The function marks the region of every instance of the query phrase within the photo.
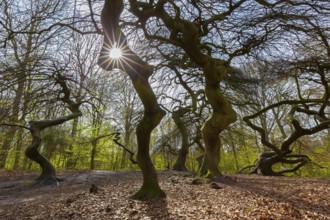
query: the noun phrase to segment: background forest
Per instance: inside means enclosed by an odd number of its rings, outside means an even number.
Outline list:
[[[230,102],[237,115],[237,120],[220,133],[221,146],[219,167],[222,173],[241,173],[257,172],[265,175],[282,174],[315,177],[330,177],[330,15],[330,3],[326,1],[270,1],[258,0],[208,1],[180,0],[176,1],[139,1],[141,11],[134,11],[134,1],[127,2],[119,24],[132,50],[148,63],[154,66],[154,72],[149,81],[162,109],[166,111],[166,115],[151,134],[150,155],[157,170],[169,169],[198,171],[205,149],[202,133],[203,126],[213,111],[204,89],[206,83],[203,74],[203,69],[193,58],[184,44],[186,33],[184,28],[171,29],[161,17],[143,19],[137,15],[162,2],[164,11],[179,23],[189,21],[200,28],[200,50],[218,62],[227,61],[230,65],[220,63],[228,69],[220,84],[221,91]],[[139,170],[138,166],[134,164],[137,145],[135,133],[136,127],[143,114],[143,106],[127,74],[120,70],[106,71],[100,68],[97,62],[103,39],[100,18],[103,1],[81,0],[70,1],[18,0],[0,0],[0,169],[15,170],[40,170],[39,165],[26,157],[24,153],[33,140],[29,129],[33,123],[70,116],[65,122],[45,128],[42,132],[42,141],[39,150],[59,170]],[[270,170],[261,168],[262,158],[274,158]]]

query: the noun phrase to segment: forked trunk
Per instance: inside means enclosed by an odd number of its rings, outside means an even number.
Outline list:
[[[265,152],[260,154],[254,168],[250,171],[250,174],[258,174],[268,176],[277,176],[277,174],[273,171],[272,166],[279,161],[275,158],[280,157],[273,152]]]
[[[178,156],[174,165],[173,166],[173,170],[180,171],[187,171],[188,169],[186,167],[186,160],[188,152],[188,150],[186,150],[182,148],[182,149],[179,150]]]

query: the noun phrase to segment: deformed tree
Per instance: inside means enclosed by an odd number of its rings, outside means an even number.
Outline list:
[[[171,112],[172,118],[176,126],[179,131],[181,138],[181,146],[178,152],[177,158],[175,163],[172,169],[178,171],[187,171],[186,161],[190,146],[196,143],[196,140],[189,132],[188,126],[203,120],[199,111],[203,111],[203,106],[205,102],[204,90],[199,88],[203,86],[203,84],[200,79],[200,72],[195,68],[187,68],[188,64],[185,64],[184,60],[178,61],[179,60],[170,61],[176,56],[169,56],[162,53],[163,57],[167,59],[168,63],[165,67],[171,70],[175,75],[174,85],[177,87],[177,84],[183,87],[186,92],[184,94],[184,98],[177,97],[177,98],[172,97],[173,101],[179,105]],[[189,82],[185,78],[189,78]],[[184,74],[180,71],[183,70]],[[171,85],[174,83],[170,83]]]
[[[31,133],[32,137],[32,142],[26,150],[25,155],[30,159],[34,161],[39,164],[42,170],[41,175],[37,179],[38,182],[47,184],[53,182],[57,180],[56,176],[56,172],[55,168],[47,158],[42,155],[39,151],[40,146],[42,142],[41,132],[45,129],[52,126],[58,125],[78,117],[82,115],[81,111],[79,110],[79,106],[83,103],[79,100],[73,101],[71,95],[71,91],[67,85],[66,81],[66,77],[65,77],[58,73],[54,78],[56,82],[61,88],[61,92],[64,96],[58,99],[64,103],[67,104],[68,108],[72,113],[64,116],[52,119],[46,120],[29,121],[29,129]]]
[[[300,138],[307,135],[312,135],[330,128],[329,108],[330,104],[330,89],[329,85],[330,81],[329,75],[330,71],[330,55],[329,26],[329,13],[330,9],[320,1],[316,1],[310,4],[305,2],[295,6],[298,7],[310,8],[309,13],[305,13],[299,16],[293,14],[279,15],[278,20],[284,23],[280,24],[291,31],[290,37],[286,39],[290,45],[295,45],[291,49],[295,55],[289,59],[277,58],[273,63],[272,74],[283,75],[291,75],[294,83],[292,85],[296,91],[296,99],[283,100],[270,105],[243,119],[249,126],[260,134],[262,144],[272,151],[261,153],[251,173],[259,173],[265,175],[282,175],[285,173],[296,171],[310,161],[308,156],[294,153],[294,143]],[[268,131],[255,123],[254,119],[270,112],[275,113],[274,109],[278,108],[285,105],[288,106],[290,110],[287,115],[287,126],[292,128],[289,135],[282,135],[283,139],[279,143],[275,143],[268,138]],[[291,164],[290,168],[279,171],[274,171],[273,166],[278,163]],[[265,1],[260,1],[261,4],[276,10],[277,4],[280,5],[280,1],[275,4],[266,3]],[[283,127],[277,122],[282,133],[284,133]],[[288,1],[288,7],[291,7],[291,1]]]
[[[59,73],[54,73],[53,76],[55,83],[59,85],[61,89],[60,95],[58,96],[58,100],[66,104],[68,108],[72,113],[70,114],[52,119],[41,120],[37,120],[29,121],[29,126],[25,126],[10,124],[1,123],[1,125],[5,125],[15,127],[19,127],[24,128],[30,131],[32,137],[32,141],[30,145],[26,148],[25,153],[27,157],[40,165],[41,169],[41,175],[37,179],[37,183],[47,184],[51,184],[59,180],[56,176],[56,170],[52,163],[44,156],[40,152],[40,147],[42,143],[42,131],[47,128],[58,125],[78,117],[82,115],[81,110],[80,112],[79,107],[82,103],[81,100],[72,100],[71,91],[66,82],[67,78]]]
[[[299,63],[300,71],[307,71],[307,73],[296,76],[296,87],[298,91],[298,95],[299,99],[295,100],[284,100],[270,105],[252,115],[243,117],[243,119],[250,127],[258,132],[261,136],[261,143],[272,151],[261,153],[256,163],[250,173],[257,173],[263,175],[269,175],[274,176],[296,171],[310,161],[310,158],[306,155],[293,153],[294,143],[300,138],[306,135],[312,135],[317,133],[330,127],[330,119],[328,115],[328,111],[330,103],[330,95],[329,80],[326,76],[330,69],[328,64],[319,62],[319,59],[314,59],[310,60],[305,60]],[[284,105],[292,106],[286,118],[289,124],[293,129],[290,134],[278,144],[279,143],[273,143],[268,136],[268,132],[265,129],[253,122],[253,120],[261,115],[280,107]],[[313,78],[314,86],[322,86],[318,92],[324,91],[323,93],[315,94],[316,98],[311,98],[310,94],[306,97],[302,94],[301,87],[298,77],[309,81],[311,72],[315,73]],[[273,166],[278,163],[288,164],[293,167],[279,171],[274,171]],[[306,80],[300,83],[306,85]],[[318,75],[318,80],[315,76]]]
[[[185,122],[182,118],[186,113],[190,111],[190,109],[189,108],[185,108],[179,107],[179,108],[173,111],[172,114],[172,118],[180,132],[181,138],[181,147],[178,153],[178,156],[176,161],[174,165],[173,166],[173,170],[182,171],[187,171],[186,164],[186,158],[189,151],[189,137],[187,128],[185,124]]]
[[[165,114],[165,111],[160,108],[157,102],[157,99],[148,81],[149,77],[153,74],[153,67],[149,65],[144,61],[134,52],[128,47],[125,36],[119,26],[119,18],[123,10],[123,0],[106,0],[101,13],[101,21],[104,33],[104,39],[103,46],[100,53],[99,62],[100,67],[108,71],[118,68],[127,73],[130,78],[137,93],[144,107],[144,114],[141,120],[137,126],[136,133],[138,145],[137,162],[143,174],[143,184],[139,191],[131,197],[137,199],[164,197],[166,195],[159,185],[156,170],[151,160],[149,153],[149,146],[151,133],[154,128],[158,125]],[[109,56],[109,53],[113,47],[120,47],[123,51],[124,55],[122,59],[114,59]]]
[[[202,128],[202,134],[205,145],[205,153],[202,165],[199,171],[200,175],[220,181],[224,180],[223,176],[219,169],[218,165],[220,160],[220,142],[219,137],[220,133],[236,120],[236,113],[228,100],[220,88],[220,84],[228,72],[232,70],[231,63],[234,58],[248,54],[252,50],[265,42],[270,36],[273,30],[265,26],[268,18],[254,18],[253,10],[259,10],[258,5],[251,4],[243,4],[248,1],[230,1],[226,3],[221,1],[167,1],[144,1],[130,0],[130,10],[137,18],[137,27],[142,29],[147,39],[151,39],[166,45],[170,45],[182,49],[185,53],[186,57],[202,70],[205,84],[204,89],[206,97],[212,109],[212,113]],[[248,11],[251,17],[240,16],[240,10],[243,14]],[[249,30],[244,26],[249,27],[256,26]],[[230,36],[230,40],[225,38]]]

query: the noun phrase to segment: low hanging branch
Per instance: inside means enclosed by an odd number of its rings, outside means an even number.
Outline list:
[[[14,124],[4,123],[0,123],[0,126],[4,126],[17,127],[23,128],[28,130],[32,130],[30,128],[22,125]]]
[[[259,132],[261,136],[261,140],[262,144],[266,146],[272,150],[272,152],[265,152],[260,154],[258,159],[250,173],[259,173],[265,175],[283,175],[284,173],[295,172],[306,164],[312,162],[308,156],[304,155],[291,154],[292,152],[290,146],[301,137],[307,135],[311,135],[323,130],[328,129],[330,124],[330,120],[323,115],[318,111],[311,110],[306,107],[306,103],[316,103],[322,105],[329,102],[328,100],[318,100],[300,100],[284,101],[271,105],[252,115],[244,117],[243,120],[253,129]],[[287,104],[291,105],[291,109],[288,114],[287,118],[288,122],[292,125],[294,129],[292,133],[287,137],[283,140],[279,148],[274,144],[269,141],[267,137],[267,132],[261,127],[253,124],[251,120],[259,116],[269,110],[273,108],[278,107],[283,104]],[[297,112],[303,113],[309,116],[313,116],[318,123],[316,125],[309,128],[305,128],[301,125],[299,121],[295,116],[296,111]],[[276,172],[272,170],[272,166],[276,163],[281,163],[294,165],[295,167]]]
[[[30,128],[29,129],[31,133],[32,138],[32,142],[25,151],[25,155],[30,159],[39,164],[42,170],[41,175],[37,179],[37,181],[46,184],[50,184],[54,181],[61,180],[56,177],[56,169],[49,160],[38,151],[42,141],[42,137],[41,132],[46,128],[61,124],[65,122],[78,117],[82,115],[81,111],[69,115],[49,120],[29,121]]]
[[[282,163],[289,164],[293,165],[296,164],[293,168],[289,169],[285,169],[276,173],[279,175],[283,175],[285,173],[294,172],[298,170],[306,164],[310,162],[311,161],[309,157],[305,155],[296,155],[290,154],[292,155],[287,155],[284,157],[280,159],[281,164]],[[290,158],[296,158],[294,159],[288,159]]]

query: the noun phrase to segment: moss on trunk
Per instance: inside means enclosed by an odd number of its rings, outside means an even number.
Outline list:
[[[218,166],[220,159],[220,143],[219,134],[227,127],[232,123],[236,121],[236,114],[227,98],[222,94],[220,87],[220,83],[223,77],[226,73],[227,69],[226,65],[210,60],[205,66],[203,70],[205,77],[205,93],[213,111],[212,114],[205,123],[202,129],[202,133],[205,144],[205,154],[202,166],[199,171],[199,175],[204,175],[209,178],[217,178],[217,176],[222,176]]]
[[[154,128],[158,125],[165,114],[165,111],[161,109],[158,105],[157,100],[148,82],[148,78],[145,78],[140,75],[132,75],[135,73],[129,72],[134,86],[145,108],[144,115],[137,127],[136,133],[138,145],[137,162],[143,174],[143,185],[137,193],[132,196],[132,198],[137,199],[151,199],[159,197],[164,197],[165,195],[164,191],[159,187],[158,180],[156,170],[151,160],[149,152],[149,148],[151,133]]]
[[[119,26],[119,18],[123,10],[123,0],[106,0],[101,14],[101,18],[104,35],[103,46],[101,50],[98,62],[101,68],[111,71],[114,68],[119,68],[128,74],[138,95],[142,102],[144,107],[144,113],[143,117],[139,123],[136,132],[138,145],[137,162],[143,174],[143,184],[141,188],[132,198],[137,199],[147,199],[159,197],[163,197],[165,194],[160,188],[158,182],[156,170],[151,160],[149,153],[150,136],[153,129],[158,125],[165,114],[165,111],[160,108],[157,102],[157,99],[148,81],[149,77],[153,74],[153,67],[144,62],[141,58],[128,47],[125,35],[124,35]],[[118,43],[124,49],[123,54],[125,54],[125,62],[116,62],[107,56],[110,48]]]
[[[172,117],[181,134],[181,147],[178,153],[178,156],[175,163],[173,167],[173,170],[180,171],[187,171],[186,164],[186,158],[189,151],[189,144],[188,131],[184,121],[183,122],[182,117],[191,109],[187,108],[181,108],[181,107],[172,112]]]

